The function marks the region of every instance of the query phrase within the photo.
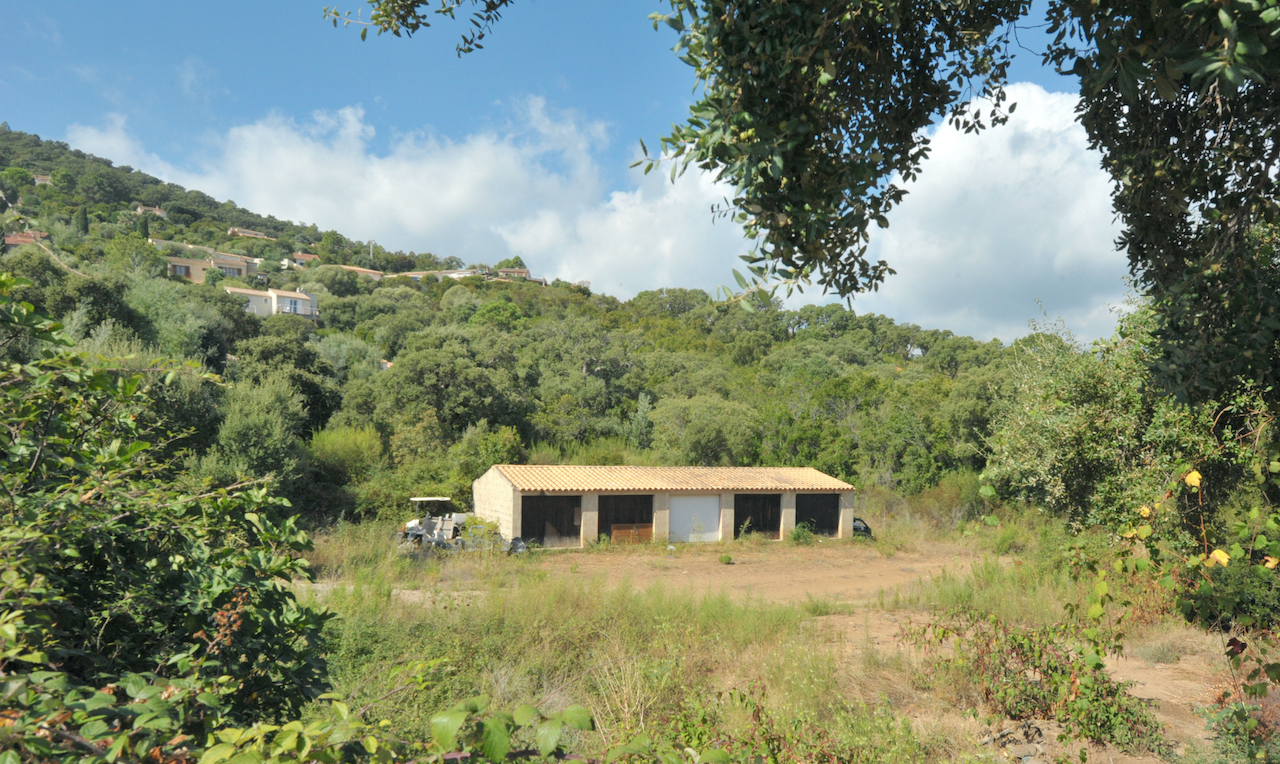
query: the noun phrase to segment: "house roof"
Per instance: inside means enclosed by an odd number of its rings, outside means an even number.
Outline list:
[[[382,276],[383,272],[372,269],[347,265],[339,265],[339,267],[351,271],[363,274],[377,275]]]
[[[306,293],[283,290],[275,289],[271,289],[269,292],[279,297],[285,297],[289,298],[310,300],[313,296]]]
[[[760,491],[811,491],[834,492],[855,490],[853,486],[809,467],[657,467],[623,466],[525,465],[496,465],[492,467],[522,492],[539,491],[565,492],[608,491],[648,492],[667,491],[681,492]]]
[[[229,293],[260,297],[269,297],[269,293],[263,291],[234,287],[224,287],[224,290]]]
[[[306,261],[317,260],[319,259],[319,255],[309,253],[295,252],[292,255],[293,259]]]
[[[170,263],[175,264],[196,265],[205,267],[209,267],[211,265],[211,261],[207,259],[197,259],[180,257],[168,256],[167,259]]]

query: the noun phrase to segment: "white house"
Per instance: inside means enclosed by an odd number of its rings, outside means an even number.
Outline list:
[[[314,319],[319,316],[317,296],[305,293],[273,289],[262,291],[228,286],[223,288],[227,293],[247,299],[246,312],[262,316],[278,314],[292,314]]]

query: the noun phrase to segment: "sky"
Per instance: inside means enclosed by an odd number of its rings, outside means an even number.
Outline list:
[[[676,181],[631,168],[644,141],[650,146],[685,116],[694,96],[692,71],[672,54],[675,33],[646,19],[664,6],[659,0],[518,0],[481,51],[459,58],[453,48],[462,25],[445,22],[410,38],[373,37],[362,43],[355,28],[335,28],[321,17],[327,0],[89,3],[60,0],[0,0],[7,42],[0,63],[0,121],[254,210],[397,248],[490,263],[519,254],[537,275],[589,281],[593,289],[625,299],[648,288],[705,288],[734,283],[731,271],[750,247],[736,226],[710,213],[731,191],[693,170]],[[1011,95],[1019,106],[1008,125],[973,136],[937,126],[932,156],[885,230],[874,232],[871,252],[898,271],[877,293],[856,297],[851,308],[985,339],[1012,340],[1031,331],[1028,321],[1060,318],[1082,340],[1110,335],[1126,292],[1126,258],[1115,250],[1109,184],[1074,117],[1073,82],[1041,67],[1037,56],[1027,51],[1013,65]],[[1034,50],[1042,32],[1031,27],[1019,31],[1021,43]],[[836,300],[812,289],[788,304]],[[347,0],[341,10],[359,11],[360,0]]]

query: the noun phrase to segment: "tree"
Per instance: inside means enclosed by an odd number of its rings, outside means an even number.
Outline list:
[[[124,271],[136,272],[142,275],[155,277],[165,274],[168,269],[168,262],[158,249],[149,242],[144,235],[132,233],[115,236],[105,247],[107,264]]]
[[[305,411],[305,420],[299,428],[298,434],[321,430],[341,403],[341,392],[331,378],[334,374],[333,368],[310,346],[294,338],[279,336],[260,336],[239,342],[235,348],[238,359],[229,369],[232,377],[238,381],[259,384],[270,378],[284,379],[301,397]]]
[[[150,228],[149,221],[150,213],[144,213],[139,217],[138,228],[138,232],[141,237],[145,239],[150,239]]]
[[[85,208],[82,204],[77,209],[73,219],[73,226],[77,233],[83,236],[89,234],[89,222]]]
[[[888,263],[867,259],[871,225],[888,226],[887,215],[906,193],[900,184],[923,171],[930,146],[926,130],[941,116],[971,132],[1005,120],[1005,85],[1016,23],[1028,17],[1032,4],[1023,0],[871,0],[754,2],[750,0],[668,0],[672,13],[652,17],[679,32],[678,55],[695,70],[700,98],[645,169],[673,159],[672,175],[692,163],[736,188],[730,211],[758,241],[749,288],[777,276],[801,285],[811,278],[845,296],[875,289],[892,271]],[[1260,257],[1247,239],[1256,223],[1279,218],[1275,124],[1280,124],[1280,44],[1280,0],[1216,3],[1205,0],[1049,0],[1047,22],[1052,39],[1044,59],[1080,79],[1080,119],[1115,181],[1115,208],[1126,225],[1120,240],[1136,277],[1154,300],[1157,379],[1187,400],[1202,401],[1244,379],[1279,390],[1280,301],[1273,283],[1277,263]],[[432,0],[373,0],[369,24],[380,34],[409,35],[430,24]],[[460,54],[474,49],[514,0],[473,0],[472,24],[457,47]],[[441,0],[434,13],[451,17],[461,1]]]
[[[219,726],[292,716],[326,688],[325,666],[319,651],[320,630],[329,616],[324,611],[299,605],[287,583],[308,573],[298,556],[310,543],[261,491],[223,491],[194,496],[172,486],[173,464],[155,458],[147,426],[150,392],[143,378],[70,351],[53,324],[5,296],[18,282],[0,273],[0,326],[32,336],[48,351],[29,364],[3,369],[0,441],[9,457],[0,464],[0,611],[0,669],[9,690],[0,700],[0,713],[6,720],[5,751],[13,761],[101,760],[111,746],[137,761],[158,745],[172,749]],[[157,700],[146,712],[161,723],[110,725],[101,721],[110,706]],[[100,710],[87,715],[66,712],[86,700]]]

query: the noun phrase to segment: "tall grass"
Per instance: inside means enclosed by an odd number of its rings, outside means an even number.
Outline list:
[[[589,705],[606,740],[644,729],[657,718],[672,715],[687,696],[719,689],[718,679],[764,680],[779,699],[816,714],[825,698],[815,690],[812,676],[800,679],[772,658],[778,651],[803,653],[798,608],[735,603],[725,595],[692,596],[656,586],[640,590],[624,585],[608,589],[601,581],[537,575],[511,560],[512,569],[487,578],[468,570],[467,589],[436,588],[408,597],[382,569],[366,570],[317,595],[340,616],[329,629],[331,674],[336,688],[358,706],[377,701],[377,716],[391,720],[397,728],[427,733],[421,721],[459,698],[488,693],[500,708],[531,702],[553,712],[575,702]],[[416,660],[444,659],[418,686],[398,692],[396,668]],[[450,580],[450,561],[435,574],[441,580]]]

